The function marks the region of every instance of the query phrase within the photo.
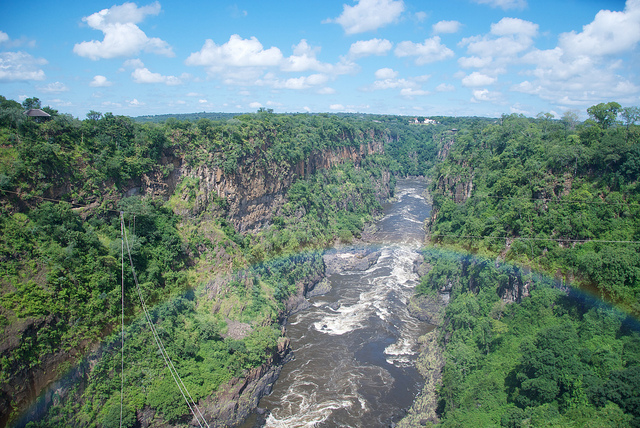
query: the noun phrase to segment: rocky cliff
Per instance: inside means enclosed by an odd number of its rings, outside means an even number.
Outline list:
[[[215,154],[210,155],[210,160],[196,164],[189,162],[176,148],[165,149],[161,161],[153,171],[129,183],[122,196],[147,195],[165,199],[176,198],[184,203],[175,205],[174,210],[180,215],[194,218],[222,201],[225,207],[224,214],[240,234],[252,233],[268,226],[273,216],[279,213],[284,203],[287,190],[295,180],[309,176],[319,170],[350,161],[358,168],[365,156],[384,153],[384,136],[370,133],[359,146],[351,145],[312,152],[306,159],[293,163],[268,160],[258,150],[254,155],[240,159],[234,171],[227,171],[215,161]],[[55,383],[63,372],[62,368],[74,366],[88,349],[95,349],[98,343],[83,343],[68,351],[61,351],[43,355],[39,365],[4,383],[0,399],[1,427],[6,424],[11,413],[17,410],[22,411],[40,395],[40,405],[33,408],[29,416],[34,418],[71,389],[71,385]],[[221,427],[236,424],[255,408],[260,397],[269,391],[289,353],[288,342],[283,342],[268,362],[246,374],[243,378],[236,378],[202,403],[208,417],[221,421]],[[323,292],[322,277],[315,277],[298,286],[300,292],[289,301],[284,311],[289,312],[302,309],[305,294]],[[39,323],[54,322],[50,320],[34,320],[30,325],[16,326],[15,337],[20,340],[37,340]],[[376,180],[380,200],[388,198],[390,174],[385,172]],[[142,426],[158,426],[155,413],[150,409],[146,409],[137,416]],[[74,383],[79,382],[91,372],[91,363],[80,363],[72,378]],[[2,352],[11,352],[11,341],[2,341]],[[98,358],[94,353],[87,361]]]
[[[128,194],[142,193],[167,199],[177,190],[182,193],[181,197],[193,199],[187,208],[180,210],[180,215],[196,215],[217,200],[223,199],[226,203],[229,217],[237,231],[242,233],[254,232],[267,226],[274,215],[278,214],[285,201],[285,193],[295,180],[307,177],[319,170],[328,168],[347,162],[352,162],[357,168],[367,155],[384,153],[383,136],[372,134],[368,142],[355,146],[348,146],[312,152],[306,159],[293,163],[268,160],[258,151],[254,156],[241,159],[236,170],[229,174],[220,166],[207,162],[197,165],[189,165],[184,158],[168,152],[163,158],[163,164],[158,167],[154,173],[143,176],[140,185],[130,187]],[[170,165],[171,172],[165,178],[163,165]],[[191,185],[180,187],[185,178],[192,178]],[[383,179],[387,185],[390,177],[388,174]]]

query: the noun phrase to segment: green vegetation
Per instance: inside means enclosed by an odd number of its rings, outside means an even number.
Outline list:
[[[2,97],[0,101],[0,278],[0,325],[4,339],[0,357],[1,379],[10,389],[38,369],[62,373],[73,364],[54,365],[73,354],[75,361],[102,342],[90,369],[84,362],[72,371],[85,380],[70,385],[71,390],[56,399],[42,423],[46,426],[115,426],[119,424],[120,364],[121,211],[135,273],[154,324],[185,384],[196,401],[211,394],[221,385],[268,361],[277,351],[281,333],[279,324],[287,309],[287,299],[300,293],[305,282],[322,274],[321,249],[338,239],[347,242],[359,236],[366,221],[381,210],[380,200],[389,195],[390,168],[406,173],[409,164],[395,161],[381,151],[383,141],[394,141],[409,128],[404,120],[385,123],[370,118],[323,115],[275,115],[267,110],[222,121],[203,118],[193,122],[170,119],[161,124],[138,123],[127,117],[91,111],[83,121],[44,107],[53,117],[38,123],[22,114],[24,106]],[[306,161],[326,153],[334,155],[333,168],[308,171],[287,190],[283,205],[267,226],[255,233],[241,234],[235,229],[228,200],[215,194],[205,195],[200,176],[185,176],[167,201],[149,196],[127,196],[144,181],[167,179],[174,170],[175,158],[194,171],[200,168],[221,169],[225,175],[250,174],[257,164],[276,180]],[[133,424],[138,410],[151,407],[169,424],[186,421],[189,411],[157,351],[155,343],[142,314],[131,269],[125,271],[125,427]],[[25,403],[15,394],[11,418],[15,418]],[[43,368],[43,356],[54,364]],[[352,161],[354,152],[363,160]]]
[[[446,255],[432,248],[424,256],[436,267],[422,280],[422,292],[439,289],[451,283],[451,301],[446,310],[440,337],[446,348],[439,409],[443,427],[472,426],[536,427],[540,426],[561,427],[640,426],[640,413],[637,406],[640,368],[640,335],[637,322],[602,303],[598,303],[576,291],[567,292],[557,287],[556,281],[510,265],[496,265],[495,261],[478,257]],[[533,291],[519,303],[506,304],[500,297],[501,292],[518,285],[527,285]]]
[[[440,337],[446,350],[439,409],[442,426],[567,427],[640,426],[638,399],[640,387],[640,335],[637,321],[621,312],[582,296],[576,289],[589,291],[637,316],[640,312],[640,199],[638,189],[640,173],[640,128],[635,124],[637,108],[624,108],[616,103],[604,103],[587,109],[591,119],[578,125],[569,113],[560,121],[552,121],[549,115],[541,115],[535,120],[512,114],[484,127],[461,128],[445,160],[433,168],[433,211],[429,227],[433,248],[424,254],[433,269],[423,278],[417,292],[430,295],[447,290],[451,295]],[[441,252],[438,248],[473,254],[463,257]],[[616,121],[620,111],[626,123]]]
[[[26,403],[11,393],[36,370],[63,371],[73,366],[76,378],[61,397],[55,397],[46,417],[30,426],[120,426],[120,335],[121,211],[138,282],[156,328],[194,400],[209,396],[230,380],[274,359],[283,339],[279,323],[306,282],[322,275],[322,250],[338,240],[348,242],[359,237],[365,223],[380,212],[380,201],[392,192],[395,176],[422,175],[432,179],[433,215],[429,225],[433,249],[424,254],[433,268],[416,290],[422,294],[452,293],[440,335],[447,352],[439,410],[443,426],[639,426],[640,344],[637,325],[619,312],[567,293],[570,285],[591,291],[637,315],[640,309],[640,193],[640,134],[638,109],[608,102],[589,108],[590,119],[580,124],[572,113],[557,121],[548,113],[532,119],[512,114],[498,119],[433,117],[437,124],[409,125],[409,118],[373,115],[277,115],[267,110],[242,115],[159,118],[145,122],[92,110],[83,121],[43,106],[52,118],[37,122],[21,113],[26,106],[0,96],[0,329],[3,333],[0,374],[15,419]],[[187,423],[190,414],[158,352],[142,314],[132,271],[125,270],[125,391],[124,426],[135,426],[138,411],[151,408],[166,423]],[[212,189],[203,172],[224,175],[225,181],[260,173],[279,183],[290,180],[278,196],[283,198],[261,227],[243,233],[231,198]],[[135,194],[138,188],[153,189],[174,181],[175,189],[164,198]],[[443,256],[440,249],[450,249],[474,256]],[[81,357],[100,344],[91,361],[80,363]],[[24,101],[30,106],[42,107],[37,97]]]
[[[595,288],[600,295],[617,303],[636,314],[640,314],[640,245],[636,243],[614,243],[605,241],[640,241],[640,197],[638,178],[640,174],[640,126],[603,126],[608,109],[604,106],[604,113],[593,113],[598,121],[589,120],[573,130],[566,122],[543,119],[529,119],[516,115],[504,116],[498,124],[489,125],[476,134],[467,129],[459,133],[448,158],[434,168],[433,198],[437,219],[431,226],[432,241],[445,244],[454,243],[473,253],[501,256],[508,261],[530,264],[554,276],[558,271],[581,287]],[[451,196],[454,191],[448,180],[460,183],[473,182],[473,191],[469,197],[457,204]]]

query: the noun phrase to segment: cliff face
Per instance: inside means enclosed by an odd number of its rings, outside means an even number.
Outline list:
[[[382,138],[373,138],[357,147],[350,146],[313,152],[307,158],[296,163],[269,161],[260,154],[239,160],[237,169],[232,173],[226,173],[222,167],[206,164],[191,166],[181,157],[168,153],[163,159],[163,164],[172,167],[172,171],[166,177],[159,171],[143,176],[140,186],[132,187],[127,194],[142,193],[167,199],[173,194],[185,178],[191,178],[195,184],[188,188],[181,188],[183,200],[189,198],[188,193],[196,194],[188,209],[179,210],[181,215],[196,215],[212,203],[216,199],[224,198],[228,207],[228,215],[238,232],[253,232],[267,226],[283,205],[286,192],[295,180],[307,177],[319,170],[329,168],[350,161],[357,167],[366,155],[385,153]],[[388,172],[382,181],[388,184],[389,178]]]
[[[287,190],[295,180],[306,177],[320,170],[351,161],[357,168],[367,155],[384,153],[383,136],[370,134],[360,146],[349,146],[313,152],[304,160],[294,163],[269,161],[258,151],[254,156],[241,159],[233,172],[227,172],[213,162],[204,162],[196,166],[189,164],[183,155],[171,149],[166,150],[154,171],[130,183],[123,196],[148,195],[165,199],[177,198],[186,202],[173,208],[180,215],[194,217],[218,202],[224,201],[226,215],[232,222],[236,230],[242,233],[252,233],[269,225],[273,216],[278,214],[284,204]],[[5,426],[12,412],[24,409],[39,396],[43,399],[29,414],[29,418],[37,419],[53,403],[88,376],[91,370],[90,363],[81,363],[74,371],[73,384],[55,384],[61,373],[60,367],[75,366],[88,348],[97,348],[96,343],[82,343],[68,352],[62,351],[42,356],[41,364],[6,382],[0,392],[0,426]],[[243,378],[234,380],[201,403],[206,410],[207,419],[220,420],[223,427],[239,423],[255,408],[260,397],[268,393],[282,366],[289,356],[288,342],[280,345],[270,360],[262,366],[251,371]],[[298,287],[300,292],[286,307],[288,312],[302,309],[304,297],[312,291],[321,292],[322,286],[317,286],[322,277],[317,275]],[[15,332],[16,340],[32,340],[37,337],[38,324],[52,320],[35,320],[32,325],[27,325]],[[381,201],[389,197],[390,172],[383,172],[376,182],[378,196]],[[155,412],[147,408],[137,416],[142,426],[156,426]],[[11,352],[11,341],[3,341],[3,352]],[[100,358],[94,354],[89,359]]]

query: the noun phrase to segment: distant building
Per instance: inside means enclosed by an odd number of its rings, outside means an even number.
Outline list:
[[[426,124],[433,125],[438,124],[438,122],[432,119],[426,118],[423,119],[423,121],[420,121],[420,118],[416,118],[418,117],[412,119],[414,120],[410,123],[417,124]]]
[[[30,109],[26,111],[23,113],[29,117],[33,117],[36,122],[41,122],[51,118],[51,115],[40,109]]]

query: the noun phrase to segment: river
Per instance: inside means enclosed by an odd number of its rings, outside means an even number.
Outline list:
[[[398,180],[395,200],[384,207],[384,217],[377,222],[371,245],[379,254],[377,261],[367,270],[349,270],[328,276],[332,288],[328,294],[310,299],[311,308],[291,316],[286,327],[288,336],[291,340],[295,359],[285,365],[271,393],[260,401],[260,407],[268,411],[266,419],[249,421],[245,426],[289,427],[387,427],[401,419],[424,383],[413,364],[418,352],[417,339],[431,328],[408,314],[406,304],[419,280],[415,267],[420,258],[419,250],[424,237],[423,222],[430,212],[430,207],[422,196],[427,183],[416,179]],[[354,258],[354,248],[335,249],[333,257]]]

